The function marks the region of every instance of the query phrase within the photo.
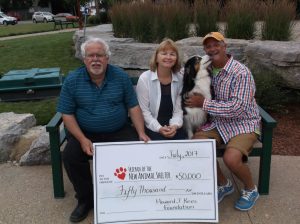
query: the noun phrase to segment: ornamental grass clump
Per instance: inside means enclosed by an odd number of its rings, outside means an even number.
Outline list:
[[[249,0],[231,0],[226,3],[226,5],[223,9],[224,17],[226,22],[225,29],[225,33],[226,37],[230,38],[239,39],[253,39],[255,35],[255,24],[256,18],[255,9],[258,2],[257,0],[247,1]]]
[[[218,31],[219,29],[218,24],[217,26],[218,19],[219,5],[216,1],[212,1],[200,0],[195,2],[194,7],[194,16],[196,31],[196,35],[199,36],[204,36],[208,33],[214,31]]]
[[[166,23],[164,24],[166,29],[165,34],[165,36],[170,38],[174,40],[174,41],[189,37],[189,27],[192,20],[192,15],[191,10],[188,5],[183,2],[179,1],[175,1],[174,3],[170,4],[166,4],[164,5],[162,11],[163,11],[162,20]]]
[[[136,3],[131,5],[130,7],[132,8],[132,12],[129,16],[129,20],[131,21],[131,29],[132,37],[140,42],[152,42],[153,38],[153,18],[154,8],[153,4],[147,1],[148,2],[142,3]]]
[[[269,40],[286,41],[291,39],[292,29],[294,25],[293,21],[296,17],[296,6],[295,1],[289,0],[268,0],[261,4],[264,9],[265,13],[264,18],[264,22],[262,26],[262,40]]]
[[[188,37],[189,25],[191,21],[191,11],[187,4],[180,1],[172,1],[172,2],[156,4],[151,1],[146,1],[142,2],[135,2],[130,4],[126,3],[118,3],[113,6],[111,10],[111,19],[114,33],[116,37],[131,37],[141,42],[159,42],[166,37],[173,39],[174,41]]]
[[[116,3],[112,8],[110,14],[113,30],[115,37],[123,38],[126,37],[131,37],[131,30],[132,32],[131,21],[129,20],[131,12],[131,11],[130,7],[126,4],[122,3]]]

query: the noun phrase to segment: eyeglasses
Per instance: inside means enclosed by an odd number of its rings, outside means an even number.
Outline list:
[[[87,59],[95,59],[93,58],[100,59],[104,59],[102,58],[107,57],[107,54],[89,54],[85,56]]]

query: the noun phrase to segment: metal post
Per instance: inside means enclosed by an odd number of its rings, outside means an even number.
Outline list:
[[[86,23],[87,17],[85,13],[84,18],[84,42],[86,40],[85,36],[86,32]]]

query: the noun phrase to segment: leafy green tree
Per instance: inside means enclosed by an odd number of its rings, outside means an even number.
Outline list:
[[[5,12],[11,10],[16,10],[21,9],[28,8],[32,6],[32,0],[0,0],[0,2],[1,10]]]

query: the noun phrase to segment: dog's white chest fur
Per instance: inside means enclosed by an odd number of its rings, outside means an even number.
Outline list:
[[[193,89],[189,92],[189,95],[193,95],[195,93],[201,94],[203,97],[209,100],[211,99],[211,94],[210,90],[211,80],[209,73],[207,69],[210,63],[209,58],[208,56],[204,56],[201,61],[200,63],[200,67],[197,73],[195,80],[195,85]],[[200,127],[202,125],[207,121],[207,113],[200,108],[199,107],[189,108],[190,107],[185,107],[187,114],[184,115],[184,126],[187,132],[189,140],[190,139],[191,139],[196,129]]]

